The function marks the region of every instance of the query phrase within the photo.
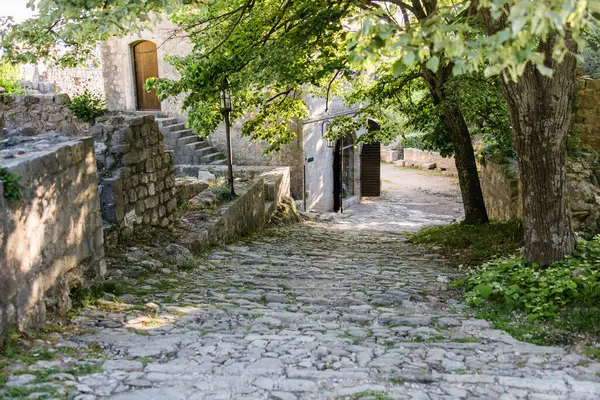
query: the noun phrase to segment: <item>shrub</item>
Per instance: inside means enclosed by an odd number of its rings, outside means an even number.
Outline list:
[[[24,187],[20,183],[21,177],[13,173],[8,172],[6,168],[0,168],[0,179],[3,183],[4,197],[9,201],[16,201],[21,199],[23,193]]]
[[[403,139],[403,148],[414,148],[424,150],[426,147],[425,143],[424,138],[425,135],[421,133],[413,133],[406,135]]]
[[[6,62],[0,62],[0,86],[7,91],[2,94],[7,95],[11,95],[25,93],[19,82],[19,67]]]
[[[464,283],[467,290],[467,301],[473,305],[480,305],[488,301],[505,305],[514,310],[521,310],[527,312],[529,320],[546,319],[554,319],[567,310],[572,309],[588,309],[596,314],[600,297],[600,235],[588,241],[581,239],[572,255],[547,267],[528,263],[520,258],[501,259],[487,263],[479,268],[468,273]]]
[[[106,111],[106,101],[100,96],[92,93],[88,90],[86,88],[81,95],[75,97],[69,102],[68,107],[79,120],[86,122],[93,123],[96,117],[103,115]]]
[[[216,196],[219,201],[227,201],[232,200],[229,186],[228,181],[224,178],[218,178],[213,180],[208,181],[209,186],[209,190]]]

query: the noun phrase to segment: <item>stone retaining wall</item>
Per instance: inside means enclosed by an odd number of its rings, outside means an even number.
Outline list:
[[[153,115],[140,116],[124,114],[98,118],[92,132],[96,141],[95,150],[98,167],[101,205],[103,218],[110,226],[106,231],[107,244],[115,244],[124,238],[130,237],[137,229],[152,227],[170,227],[177,219],[176,211],[177,200],[175,195],[172,154],[164,150],[163,137]]]
[[[457,174],[454,157],[443,157],[437,152],[425,151],[414,148],[405,148],[403,151],[404,160],[408,163],[414,163],[419,165],[431,163],[435,163],[437,168],[446,171],[451,174]]]
[[[485,203],[489,218],[496,220],[507,220],[522,219],[522,204],[520,196],[516,160],[510,160],[503,164],[498,164],[491,161],[487,161],[481,164],[480,173],[480,181]]]
[[[49,312],[62,313],[70,308],[69,289],[104,274],[102,225],[97,190],[93,138],[72,138],[46,134],[33,137],[12,137],[0,144],[0,166],[21,176],[21,182],[25,188],[22,199],[8,204],[3,195],[3,185],[0,181],[0,338],[11,328],[26,329],[40,327]]]
[[[29,136],[45,133],[58,133],[68,136],[82,136],[89,135],[90,124],[79,121],[67,107],[69,96],[65,94],[36,94],[34,95],[12,96],[0,96],[0,132],[3,127],[8,132],[16,130],[20,135]]]
[[[572,220],[572,225],[575,230],[595,233],[600,231],[600,188],[599,184],[600,172],[596,153],[592,151],[583,151],[575,157],[569,157],[567,163],[567,192]],[[516,164],[515,160],[508,160],[503,164],[498,164],[488,160],[481,166],[481,182],[484,199],[489,217],[496,220],[522,219],[522,204],[520,196],[520,190]]]
[[[267,224],[285,202],[293,203],[290,194],[290,172],[288,167],[269,168],[265,167],[235,167],[234,176],[242,180],[250,180],[251,184],[244,192],[238,191],[238,196],[234,202],[227,203],[215,212],[220,215],[204,229],[197,231],[186,231],[182,240],[190,250],[196,253],[203,251],[212,246],[226,243],[255,230]],[[219,177],[227,175],[227,168],[223,166],[195,166],[177,165],[175,174],[196,177],[200,171],[209,171]]]
[[[582,77],[577,82],[575,97],[575,112],[573,118],[572,127],[575,134],[581,138],[582,142],[585,146],[600,152],[600,104],[598,100],[600,97],[600,80],[592,79],[588,77]]]

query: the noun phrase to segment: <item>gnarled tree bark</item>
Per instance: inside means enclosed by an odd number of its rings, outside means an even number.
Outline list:
[[[508,104],[513,126],[513,139],[519,171],[523,212],[525,258],[530,262],[548,265],[563,258],[572,252],[576,243],[568,208],[566,188],[566,146],[570,125],[575,83],[575,73],[576,61],[573,55],[577,50],[574,42],[567,38],[567,44],[572,54],[568,54],[561,63],[552,59],[552,51],[554,47],[554,38],[550,37],[538,45],[538,51],[545,55],[545,65],[552,70],[552,77],[543,76],[533,64],[528,65],[523,75],[515,82],[502,81],[502,89]],[[486,10],[482,9],[482,19],[489,33],[494,33],[503,28],[503,20],[493,20]]]

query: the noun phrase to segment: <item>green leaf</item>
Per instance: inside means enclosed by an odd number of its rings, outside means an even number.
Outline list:
[[[392,68],[392,72],[395,77],[399,76],[405,72],[407,68],[407,67],[403,62],[402,60],[398,60],[393,64]]]
[[[426,67],[433,72],[437,72],[439,65],[440,61],[438,57],[434,55],[434,56],[429,59],[426,63]]]
[[[494,288],[490,285],[481,283],[483,284],[476,285],[475,290],[478,292],[480,297],[485,298],[489,297],[492,293]]]
[[[410,66],[414,63],[415,59],[415,53],[411,51],[409,51],[404,57],[403,59],[405,64],[408,66]]]

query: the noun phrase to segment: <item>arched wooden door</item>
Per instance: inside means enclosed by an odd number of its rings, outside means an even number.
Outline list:
[[[147,41],[143,41],[136,43],[133,47],[133,53],[135,72],[135,77],[137,104],[137,110],[160,110],[161,106],[154,90],[148,92],[144,90],[144,85],[147,79],[153,77],[158,77],[158,71],[157,48],[153,42]]]

